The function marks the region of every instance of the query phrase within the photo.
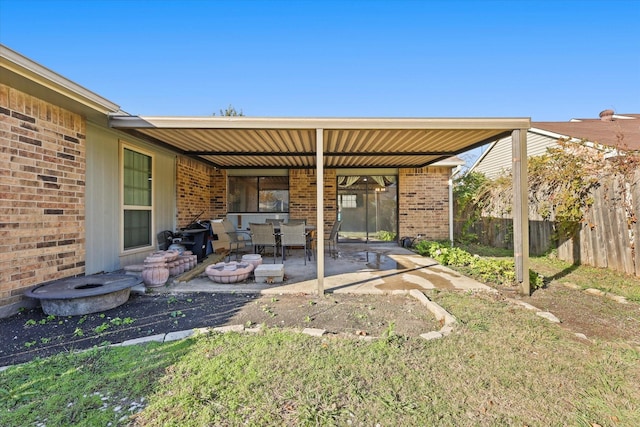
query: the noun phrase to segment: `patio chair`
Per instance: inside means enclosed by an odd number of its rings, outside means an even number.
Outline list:
[[[306,219],[296,219],[290,218],[286,223],[286,224],[291,225],[303,224],[306,225]]]
[[[329,250],[329,254],[336,260],[338,256],[338,233],[340,229],[342,221],[335,221],[330,232],[329,238],[324,240]]]
[[[307,243],[308,237],[305,231],[305,223],[300,223],[295,225],[285,224],[280,225],[281,234],[280,235],[282,251],[282,259],[284,264],[286,256],[286,247],[302,247],[304,250],[303,255],[305,266],[308,255],[310,261],[310,255],[307,249]]]
[[[266,220],[265,218],[265,223],[269,223],[274,225],[273,226],[277,228],[284,221],[283,219],[279,219],[267,218]]]
[[[216,248],[223,244],[229,248],[228,260],[230,261],[231,253],[235,251],[237,261],[240,250],[250,245],[251,245],[251,237],[248,231],[237,230],[231,221],[226,218],[225,219],[212,221],[212,232],[218,236],[218,243],[213,246]]]
[[[267,246],[273,248],[274,265],[275,264],[277,255],[277,241],[273,223],[250,223],[249,226],[252,242],[254,246],[254,253],[263,253]]]

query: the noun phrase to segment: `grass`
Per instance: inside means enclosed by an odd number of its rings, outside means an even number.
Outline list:
[[[158,379],[163,375],[166,368],[185,355],[192,342],[184,341],[170,344],[96,349],[81,353],[66,353],[13,367],[0,374],[0,423],[3,427],[31,425],[61,426],[76,425],[96,426],[125,425],[129,415],[143,407],[147,397],[151,395]]]
[[[384,338],[374,341],[325,337],[321,339],[272,329],[256,334],[215,334],[193,338],[179,343],[98,350],[78,355],[61,355],[10,369],[0,374],[0,389],[7,392],[0,404],[0,426],[31,425],[46,418],[46,426],[89,425],[188,426],[215,425],[301,425],[453,425],[458,426],[499,425],[640,425],[640,349],[622,343],[601,341],[590,345],[530,312],[495,300],[491,296],[444,292],[429,295],[460,320],[455,332],[446,338],[432,341],[397,336],[391,326]],[[128,415],[137,411],[138,403],[145,408],[131,420]]]
[[[545,277],[545,282],[572,283],[577,285],[584,289],[593,288],[625,297],[630,301],[640,302],[640,277],[633,276],[607,269],[582,265],[578,266],[558,259],[554,255],[530,257],[530,268]],[[461,247],[470,253],[485,257],[496,258],[512,258],[514,252],[510,250],[476,245],[465,245]]]

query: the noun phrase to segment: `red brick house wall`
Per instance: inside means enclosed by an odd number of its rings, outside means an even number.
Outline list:
[[[4,85],[0,84],[0,245],[0,306],[17,302],[26,289],[46,281],[83,274],[85,262],[85,174],[86,122],[78,115]]]
[[[426,167],[424,168],[410,168],[400,169],[398,178],[399,188],[399,197],[398,201],[399,213],[399,237],[408,236],[415,237],[419,234],[429,239],[440,240],[449,240],[449,193],[448,184],[451,172],[450,168],[442,167]]]
[[[210,212],[209,219],[217,219],[224,218],[227,214],[227,171],[215,168],[211,174],[210,179],[210,186],[211,190],[210,199]]]
[[[306,218],[309,225],[316,225],[316,193],[317,177],[315,169],[294,169],[289,171],[289,218]],[[336,204],[337,197],[336,188],[336,169],[325,169],[323,182],[324,188],[324,231],[328,234],[336,218],[337,207]]]
[[[422,235],[430,239],[445,240],[449,238],[449,182],[451,169],[447,167],[400,168],[398,182],[399,237]],[[181,224],[193,217],[190,212],[198,213],[203,209],[201,200],[209,195],[209,214],[206,218],[212,219],[225,217],[227,213],[227,172],[202,165],[199,169],[189,164],[196,161],[178,162],[178,214]],[[312,169],[291,169],[289,173],[289,217],[294,218],[307,218],[309,224],[316,225],[316,171]],[[327,234],[336,218],[337,188],[335,169],[324,169],[324,229]],[[191,192],[194,201],[187,197],[181,198],[181,187],[185,192]],[[193,183],[200,179],[210,185]]]
[[[211,204],[212,182],[211,178],[214,172],[214,168],[206,164],[184,156],[178,156],[176,164],[177,224],[178,228],[187,226],[195,217],[201,213],[200,219],[205,220],[211,219],[211,212],[212,208]]]

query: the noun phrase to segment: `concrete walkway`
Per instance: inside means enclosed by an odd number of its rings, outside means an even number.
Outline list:
[[[423,257],[394,243],[345,243],[339,245],[339,255],[337,259],[325,255],[325,273],[324,286],[326,292],[364,294],[407,293],[413,289],[421,291],[430,289],[451,290],[475,290],[492,291],[490,287],[460,274],[439,264],[431,258]],[[172,283],[168,286],[154,289],[156,291],[177,293],[188,292],[252,292],[264,294],[315,294],[317,289],[316,262],[314,258],[305,265],[301,250],[293,250],[284,263],[285,281],[280,284],[269,284],[250,282],[235,284],[216,284],[205,275],[186,282]],[[267,256],[262,258],[265,264],[273,263],[273,257]],[[276,263],[282,263],[281,257],[277,257]]]

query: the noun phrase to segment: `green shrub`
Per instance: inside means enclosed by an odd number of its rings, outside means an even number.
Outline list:
[[[456,267],[466,267],[471,275],[483,281],[501,285],[513,285],[516,283],[515,264],[513,260],[485,258],[472,254],[458,247],[451,247],[448,242],[426,241],[420,241],[415,244],[413,248],[418,254],[432,258],[442,265]],[[531,288],[535,289],[543,286],[543,277],[530,269],[529,274]]]
[[[397,236],[397,233],[383,230],[381,230],[377,232],[377,238],[382,241],[395,241]]]

